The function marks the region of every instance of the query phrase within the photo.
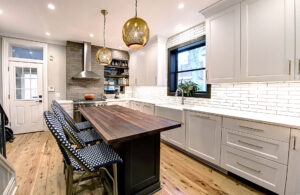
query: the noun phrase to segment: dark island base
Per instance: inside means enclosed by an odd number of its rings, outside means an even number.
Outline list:
[[[137,195],[151,194],[161,189],[160,184],[160,132],[155,134],[126,142],[121,143],[113,146],[115,149],[121,156],[124,162],[118,168],[118,175],[119,195],[139,194]]]

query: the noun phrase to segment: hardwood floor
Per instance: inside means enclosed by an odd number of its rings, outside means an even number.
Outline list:
[[[17,135],[15,141],[7,144],[7,158],[16,170],[18,187],[17,194],[27,195],[28,194],[65,194],[65,184],[63,170],[62,156],[56,143],[50,132],[40,132],[36,133]],[[218,172],[207,166],[193,159],[161,142],[161,177],[162,189],[154,195],[174,195],[223,194],[241,195],[252,194],[264,194],[257,190],[240,182],[236,179]],[[101,194],[103,189],[100,187],[92,191],[86,191],[79,194]]]

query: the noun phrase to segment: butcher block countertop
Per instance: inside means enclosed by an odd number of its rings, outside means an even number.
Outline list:
[[[84,107],[80,108],[80,111],[84,117],[88,120],[99,133],[107,144],[117,143],[139,138],[145,136],[155,134],[164,131],[176,128],[181,126],[181,124],[177,122],[147,114],[127,108],[115,105],[111,106],[97,107]]]

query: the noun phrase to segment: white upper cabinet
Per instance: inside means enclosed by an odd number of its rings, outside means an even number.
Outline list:
[[[240,4],[237,4],[220,12],[209,17],[206,21],[206,31],[207,35],[206,39],[207,49],[207,61],[208,79],[207,77],[209,83],[228,82],[233,82],[237,81],[240,74]]]
[[[296,0],[295,3],[296,9],[295,7],[296,21],[296,57],[295,74],[295,78],[296,80],[300,80],[300,1],[298,0]]]
[[[294,46],[295,42],[294,37],[294,0],[244,0],[241,4],[241,71],[242,81],[277,81],[294,80]]]
[[[130,81],[130,85],[135,86],[147,86],[166,85],[166,81],[161,78],[167,78],[167,56],[166,39],[158,36],[149,41],[149,42],[145,47],[139,50],[134,51],[130,52],[129,70],[130,70],[129,76]],[[158,76],[160,77],[158,80]]]

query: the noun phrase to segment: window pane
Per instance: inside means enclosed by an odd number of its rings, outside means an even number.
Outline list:
[[[206,53],[206,47],[204,46],[202,47],[201,47],[186,51],[178,53],[177,59],[178,61],[178,71],[181,71],[195,69],[204,68],[206,63],[205,59]]]
[[[31,89],[37,89],[37,79],[31,79]]]
[[[181,83],[183,83],[191,81],[197,84],[198,87],[197,92],[206,92],[207,89],[205,79],[205,70],[198,70],[196,71],[191,71],[180,73],[178,73],[177,86]]]
[[[17,47],[13,47],[12,50],[12,57],[21,58],[30,59],[39,60],[43,60],[43,49],[33,49]]]
[[[22,77],[26,78],[30,78],[30,68],[24,68]]]
[[[30,85],[30,79],[23,79],[23,82],[25,82],[24,88],[29,88],[29,90],[31,86]]]

